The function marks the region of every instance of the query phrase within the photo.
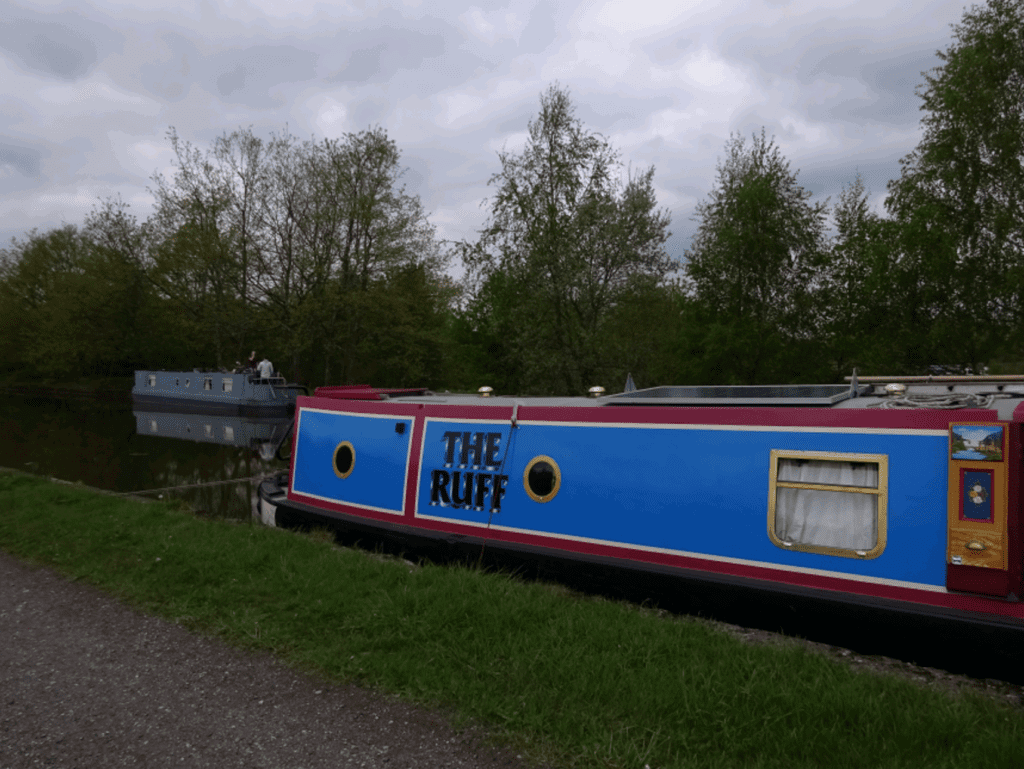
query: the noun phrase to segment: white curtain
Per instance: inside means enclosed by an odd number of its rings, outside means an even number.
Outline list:
[[[875,547],[878,541],[877,494],[869,493],[777,487],[776,500],[776,535],[785,542],[842,549],[867,551]],[[878,489],[878,467],[876,463],[788,459],[780,459],[778,463],[778,480],[811,484]]]

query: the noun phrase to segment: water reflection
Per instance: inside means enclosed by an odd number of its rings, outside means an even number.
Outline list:
[[[214,443],[241,448],[248,448],[265,461],[272,461],[291,428],[292,420],[287,417],[246,417],[235,415],[211,415],[150,411],[133,411],[137,433],[207,443]]]
[[[291,430],[292,420],[287,416],[266,417],[185,413],[165,411],[134,411],[136,433],[141,436],[166,438],[200,444],[214,444],[230,448],[223,459],[224,479],[198,480],[195,473],[187,480],[167,486],[191,486],[187,489],[175,488],[164,491],[169,495],[186,495],[196,513],[245,518],[252,516],[260,478],[280,469],[285,457],[279,453]]]
[[[250,478],[288,468],[287,462],[273,457],[278,437],[286,439],[281,454],[287,456],[289,419],[242,419],[235,425],[220,424],[218,441],[212,440],[219,427],[206,416],[154,412],[150,417],[133,412],[129,398],[112,401],[89,398],[27,397],[5,394],[0,402],[0,465],[117,492],[131,492]],[[164,498],[181,499],[198,512],[248,520],[258,481],[240,481],[235,483],[164,492]],[[197,425],[185,423],[195,418],[208,420]],[[210,424],[211,438],[206,440],[206,424]],[[151,419],[156,418],[157,430],[151,430]],[[232,434],[231,443],[222,439]]]

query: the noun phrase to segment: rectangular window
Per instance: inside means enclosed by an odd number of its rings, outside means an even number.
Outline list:
[[[212,378],[206,377],[204,379],[204,383],[203,390],[212,390]]]
[[[232,392],[233,379],[229,378],[222,378],[222,392]]]
[[[149,387],[156,387],[156,377],[153,373],[147,376],[147,382]]]
[[[885,549],[887,521],[886,513],[887,455],[805,452],[772,450],[771,455],[768,524],[769,537],[776,546],[786,549],[855,558],[875,558]]]

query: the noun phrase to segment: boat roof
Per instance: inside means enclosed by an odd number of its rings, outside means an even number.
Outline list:
[[[366,384],[317,388],[315,396],[349,400],[389,400],[446,405],[478,405],[507,406],[522,405],[577,408],[615,406],[699,407],[787,407],[852,409],[891,408],[913,409],[917,408],[940,409],[979,408],[996,410],[999,419],[1012,420],[1014,411],[1024,400],[1024,376],[908,376],[848,377],[848,384],[804,385],[797,384],[769,385],[662,386],[594,397],[527,397],[493,394],[485,387],[477,394],[436,393],[423,388],[374,388]]]

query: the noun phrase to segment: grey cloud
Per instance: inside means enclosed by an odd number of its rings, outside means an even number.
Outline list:
[[[659,39],[646,45],[643,49],[651,60],[662,66],[669,65],[677,61],[685,55],[687,51],[695,45],[698,40],[694,37],[679,36],[667,39]]]
[[[619,94],[602,93],[593,94],[570,92],[577,106],[577,115],[590,130],[605,132],[612,130],[623,130],[643,126],[649,119],[652,114],[667,108],[684,106],[689,101],[688,94],[678,93],[671,96],[648,94],[644,96],[626,96]],[[538,100],[535,112],[540,108]]]
[[[382,99],[368,98],[359,101],[347,107],[350,123],[360,130],[366,127],[382,123],[391,108],[390,104]]]
[[[226,51],[211,58],[210,69],[216,73],[215,80],[218,92],[228,100],[241,102],[253,107],[264,107],[277,105],[277,101],[269,96],[269,89],[284,83],[304,82],[315,78],[318,54],[289,45],[257,45],[239,51]]]
[[[401,182],[406,188],[409,193],[423,197],[428,189],[428,181],[430,177],[430,165],[426,159],[412,155],[404,155],[401,160],[401,166],[403,170]]]
[[[516,104],[511,115],[489,129],[495,136],[527,130],[529,121],[535,118],[539,108],[540,91],[538,94],[528,102],[523,102]]]
[[[6,50],[30,70],[67,81],[73,81],[87,75],[101,57],[101,52],[120,48],[123,37],[108,27],[74,13],[45,14],[19,9],[0,23],[0,49]]]
[[[900,155],[891,153],[872,156],[859,153],[855,157],[829,158],[815,158],[805,163],[805,168],[800,177],[802,184],[808,189],[817,194],[829,193],[833,206],[838,200],[839,191],[853,183],[857,175],[861,176],[866,192],[872,197],[886,193],[888,182],[895,176],[899,176],[899,165]]]
[[[535,6],[526,25],[519,37],[518,43],[510,42],[521,52],[541,52],[547,49],[559,36],[559,31],[565,29],[566,22],[577,10],[572,4],[548,3],[542,3]]]
[[[269,96],[270,89],[283,84],[310,81],[316,77],[319,53],[289,44],[271,45],[264,44],[223,50],[210,54],[203,52],[192,39],[176,32],[166,32],[159,37],[170,53],[159,59],[154,58],[139,65],[139,77],[143,87],[160,98],[172,102],[184,99],[193,83],[198,83],[214,94],[218,94],[226,101],[243,103],[253,108],[267,108],[279,106],[280,99]]]
[[[863,85],[868,93],[849,98],[844,96],[845,90],[833,99],[807,105],[807,113],[811,118],[852,122],[878,122],[892,124],[917,123],[920,102],[915,91],[924,81],[924,73],[940,63],[934,52],[921,49],[894,55],[866,51],[856,47],[848,47],[818,58],[805,56],[805,64],[798,69],[803,83],[809,83],[822,74],[838,78],[855,80]]]
[[[218,89],[222,96],[227,96],[234,92],[242,89],[245,85],[246,79],[244,70],[241,64],[236,64],[235,68],[230,72],[226,72],[218,76],[217,81]]]
[[[812,100],[799,105],[814,120],[837,120],[856,123],[877,122],[896,125],[916,122],[918,101],[914,91],[924,80],[922,73],[936,66],[939,62],[934,50],[919,43],[911,47],[904,43],[894,53],[874,29],[846,28],[837,18],[820,21],[812,30],[807,26],[794,27],[786,34],[751,26],[736,29],[721,39],[723,54],[735,60],[757,65],[757,72],[762,80],[771,81],[777,78],[794,78],[804,87],[819,81],[831,81],[841,86],[839,93],[818,102]],[[851,98],[851,92],[858,90],[852,83],[859,83],[861,92]]]
[[[164,59],[153,58],[140,64],[138,69],[141,85],[155,95],[170,102],[181,100],[187,92],[188,88],[195,79],[192,74],[194,68],[202,71],[202,67],[192,66],[204,58],[192,41],[184,36],[175,32],[168,32],[160,35],[160,40],[170,51],[170,56]]]
[[[363,41],[357,49],[352,42],[346,65],[326,78],[331,83],[376,82],[390,79],[400,70],[416,69],[424,60],[442,55],[446,51],[445,37],[440,34],[429,34],[404,30],[378,30],[367,39],[365,34],[345,36],[351,40],[358,39]]]
[[[42,153],[38,150],[26,147],[4,143],[0,143],[0,167],[8,167],[25,177],[36,178],[41,177],[41,167]]]

